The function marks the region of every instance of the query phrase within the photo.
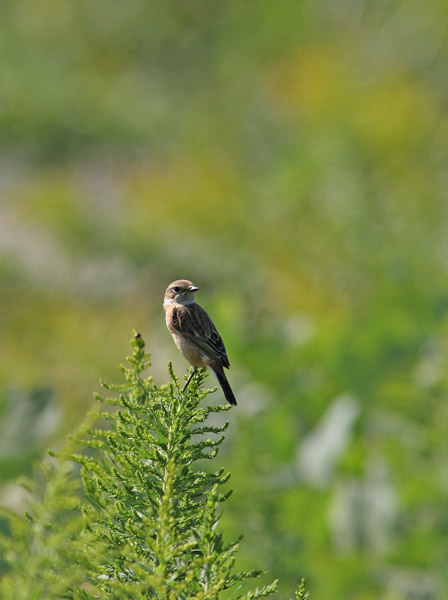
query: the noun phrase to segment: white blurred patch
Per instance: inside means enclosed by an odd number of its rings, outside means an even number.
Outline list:
[[[444,587],[443,581],[430,569],[426,569],[417,567],[394,566],[381,569],[380,576],[388,590],[386,599],[396,600],[433,600],[443,598],[441,591]]]
[[[75,296],[86,295],[99,298],[124,296],[134,287],[138,286],[139,276],[131,263],[118,255],[109,255],[102,257],[89,256],[84,259],[72,256],[52,233],[40,227],[25,224],[2,208],[0,223],[0,260],[13,261],[33,286],[47,290],[63,288]]]
[[[295,465],[300,475],[305,481],[320,487],[326,485],[332,477],[338,461],[349,443],[353,425],[360,412],[359,402],[355,396],[347,393],[336,398],[314,430],[306,436],[297,451]]]
[[[308,315],[297,313],[285,322],[284,335],[292,343],[299,345],[306,344],[313,336],[315,332],[315,325],[312,319]]]
[[[234,386],[232,384],[238,403],[238,411],[250,416],[255,415],[263,410],[267,406],[270,404],[271,398],[271,394],[268,387],[258,383],[249,383],[243,386],[238,385]]]
[[[28,492],[20,485],[18,483],[12,482],[2,486],[0,493],[0,505],[5,507],[18,513],[22,513],[26,506],[26,501],[29,496]]]
[[[350,553],[359,549],[367,549],[379,552],[388,550],[393,539],[394,525],[396,521],[398,512],[398,502],[395,490],[390,480],[386,464],[380,461],[376,461],[369,465],[366,475],[361,479],[350,479],[339,483],[333,496],[329,511],[329,519],[334,545],[340,551]]]
[[[422,350],[420,359],[417,363],[413,371],[413,378],[416,384],[425,388],[430,387],[438,382],[441,378],[444,372],[445,354],[443,346],[435,340],[432,340],[426,344]]]

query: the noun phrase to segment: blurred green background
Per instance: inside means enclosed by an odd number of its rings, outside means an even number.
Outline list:
[[[119,382],[116,365],[124,359],[132,329],[140,330],[153,356],[153,374],[158,384],[168,379],[166,364],[171,359],[180,377],[187,368],[165,328],[161,304],[166,285],[176,278],[189,278],[201,288],[196,299],[209,311],[225,340],[232,367],[229,377],[240,405],[230,413],[231,428],[219,460],[231,472],[233,493],[222,520],[228,537],[244,532],[240,556],[243,567],[263,567],[280,580],[280,598],[290,598],[302,574],[308,579],[313,600],[442,600],[448,598],[448,406],[447,402],[448,264],[448,24],[448,3],[442,0],[310,1],[163,0],[91,1],[26,0],[2,3],[0,15],[0,503],[20,505],[16,481],[49,446],[57,447],[89,409],[100,378]]]

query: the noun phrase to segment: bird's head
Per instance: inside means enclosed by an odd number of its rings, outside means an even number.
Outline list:
[[[175,303],[186,304],[190,304],[194,302],[194,294],[199,288],[190,281],[186,280],[176,280],[170,284],[166,290],[165,295],[164,303],[168,304]]]

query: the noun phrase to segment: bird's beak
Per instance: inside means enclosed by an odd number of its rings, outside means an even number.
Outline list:
[[[199,288],[199,287],[192,285],[191,287],[190,285],[189,291],[191,292],[195,292],[200,289]]]

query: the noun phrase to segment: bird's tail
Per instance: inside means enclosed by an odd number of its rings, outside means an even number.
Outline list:
[[[234,395],[223,369],[219,368],[221,369],[213,370],[220,384],[226,399],[231,405],[238,405]]]

